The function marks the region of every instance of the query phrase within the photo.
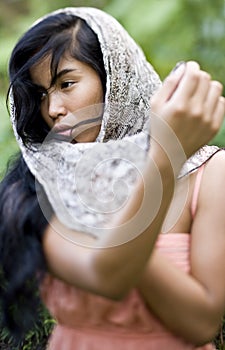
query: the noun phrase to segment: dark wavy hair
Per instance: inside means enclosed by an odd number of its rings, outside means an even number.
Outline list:
[[[42,247],[42,236],[48,224],[41,210],[37,198],[37,190],[45,197],[41,186],[35,180],[28,168],[21,154],[10,168],[0,184],[0,303],[2,318],[2,326],[7,327],[13,336],[18,339],[36,322],[40,303],[38,287],[42,277],[46,270],[46,263]],[[61,58],[65,53],[69,53],[74,58],[90,65],[98,73],[105,92],[106,76],[101,49],[97,36],[86,23],[86,22],[73,14],[58,13],[49,16],[29,29],[17,43],[12,53],[9,65],[10,83],[10,90],[13,96],[15,108],[15,115],[17,122],[17,131],[26,146],[34,142],[42,142],[50,130],[41,116],[40,109],[40,100],[37,89],[30,79],[30,68],[48,55],[51,54],[51,73],[53,81],[57,72],[57,68]]]

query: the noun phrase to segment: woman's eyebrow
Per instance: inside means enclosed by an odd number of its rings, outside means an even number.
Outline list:
[[[56,74],[56,79],[58,79],[64,75],[71,72],[78,70],[74,68],[72,69],[73,68],[69,69],[64,69],[60,71]]]
[[[36,89],[41,90],[47,90],[54,85],[58,78],[59,80],[63,75],[67,75],[65,74],[76,71],[78,69],[74,69],[75,68],[71,69],[64,69],[58,72],[55,77],[54,76],[49,87],[44,87],[44,86],[40,84],[34,83],[32,84],[34,85]]]
[[[67,74],[78,70],[75,68],[70,68],[72,69],[67,68],[65,69],[63,69],[56,74],[53,78],[51,82],[51,86],[53,86],[57,80],[61,78],[63,76]]]

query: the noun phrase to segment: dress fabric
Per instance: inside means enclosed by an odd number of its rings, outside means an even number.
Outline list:
[[[47,275],[42,285],[41,292],[43,300],[53,316],[57,319],[57,324],[50,338],[48,350],[147,350],[211,350],[215,349],[211,343],[198,348],[186,342],[170,333],[151,313],[144,300],[137,289],[132,289],[128,295],[121,301],[113,301],[93,294],[71,286],[61,281],[54,278],[50,275]],[[189,256],[191,235],[184,233],[160,234],[155,248],[188,274],[190,270],[190,260]]]

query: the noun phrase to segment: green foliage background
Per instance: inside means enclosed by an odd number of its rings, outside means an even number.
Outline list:
[[[4,171],[8,158],[17,151],[17,146],[14,140],[5,103],[8,83],[7,68],[11,50],[19,37],[31,24],[34,20],[48,12],[65,6],[90,6],[102,9],[116,17],[125,27],[143,49],[148,59],[153,64],[163,80],[178,60],[196,60],[201,64],[202,68],[210,72],[213,78],[219,80],[225,85],[225,0],[123,0],[88,0],[84,1],[68,0],[1,0],[0,5],[0,177]],[[44,349],[46,337],[51,328],[52,324],[48,314],[44,311],[44,325],[48,327],[28,335],[24,344],[19,346],[18,349]],[[221,130],[211,143],[225,147],[225,123]],[[0,335],[1,349],[12,349],[6,333],[3,329]],[[221,341],[217,338],[217,347],[222,349]],[[5,347],[2,346],[4,340]]]

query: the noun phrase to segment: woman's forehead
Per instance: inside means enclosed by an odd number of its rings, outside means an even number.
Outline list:
[[[50,70],[51,65],[52,55],[49,54],[49,55],[43,58],[36,63],[30,68],[30,72],[31,78],[34,83],[38,85],[45,86],[45,85],[49,86],[46,83],[51,81],[51,68]],[[45,84],[42,83],[45,82]]]

